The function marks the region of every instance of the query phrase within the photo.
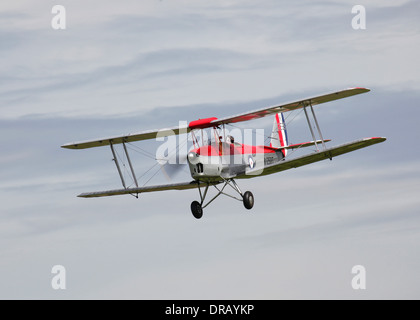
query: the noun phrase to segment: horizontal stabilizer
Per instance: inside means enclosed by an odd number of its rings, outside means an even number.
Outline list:
[[[77,196],[80,197],[86,198],[101,197],[119,195],[130,194],[134,195],[146,192],[151,192],[171,190],[182,190],[193,189],[198,187],[198,182],[194,180],[190,182],[160,185],[151,186],[135,188],[120,189],[104,191],[93,192],[83,193]],[[210,185],[216,185],[221,182],[211,182]],[[204,186],[206,184],[202,183],[200,185]]]
[[[296,149],[306,147],[314,146],[315,144],[314,140],[309,142],[301,143],[289,145],[285,147],[280,147],[280,149]],[[321,145],[323,141],[325,143],[332,141],[330,140],[332,139],[328,139],[324,140],[318,140],[317,139],[316,144]]]

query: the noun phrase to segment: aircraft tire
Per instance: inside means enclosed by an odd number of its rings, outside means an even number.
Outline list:
[[[245,207],[245,208],[249,210],[253,208],[254,204],[254,198],[253,194],[249,191],[246,191],[243,196],[243,203]]]
[[[203,214],[203,210],[201,204],[197,201],[193,201],[191,204],[191,211],[193,215],[196,219],[200,219],[201,218]]]

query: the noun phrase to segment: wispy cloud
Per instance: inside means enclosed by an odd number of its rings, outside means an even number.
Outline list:
[[[68,5],[68,29],[62,32],[51,30],[49,23],[51,18],[50,7],[18,6],[5,6],[1,16],[19,23],[5,28],[0,36],[3,45],[0,65],[3,69],[1,94],[2,118],[13,118],[29,114],[91,115],[96,114],[115,115],[158,106],[174,106],[203,103],[218,103],[231,100],[253,100],[276,96],[282,93],[303,91],[316,87],[320,89],[365,84],[385,88],[418,88],[418,76],[408,61],[415,61],[420,49],[417,43],[419,25],[414,13],[418,5],[415,1],[384,5],[377,3],[367,4],[369,28],[358,33],[351,28],[351,5],[340,2],[305,2],[304,11],[301,4],[281,5],[273,1],[237,3],[227,3],[152,2],[142,5],[129,1],[126,7],[116,10],[111,3],[94,2],[80,6]],[[95,19],[90,15],[95,8]]]

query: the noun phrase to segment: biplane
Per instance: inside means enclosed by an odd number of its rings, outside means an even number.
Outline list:
[[[325,143],[329,141],[324,139],[313,107],[320,104],[368,92],[367,88],[351,88],[343,90],[283,104],[272,106],[218,119],[214,117],[192,121],[182,126],[141,132],[119,136],[65,144],[62,148],[73,149],[81,149],[105,146],[110,147],[116,167],[122,182],[123,188],[114,190],[83,193],[78,196],[85,198],[100,197],[129,194],[137,197],[142,193],[170,190],[178,190],[197,189],[201,200],[191,202],[191,212],[195,218],[200,219],[203,214],[203,209],[221,195],[226,195],[242,202],[246,209],[252,209],[254,205],[254,197],[251,191],[242,192],[235,180],[254,178],[271,174],[325,160],[382,142],[387,138],[379,137],[365,138],[328,148]],[[126,145],[133,142],[179,134],[189,134],[194,145],[186,156],[192,181],[149,186],[139,186],[136,175]],[[273,128],[271,133],[269,145],[249,145],[235,141],[234,137],[225,134],[225,125],[257,119],[273,115]],[[297,144],[289,144],[284,114],[299,109],[303,109],[313,141]],[[114,148],[115,144],[122,144],[135,186],[127,186],[122,173]],[[305,155],[292,158],[288,157],[288,151],[292,149],[298,149],[314,145],[315,151]],[[205,129],[213,131],[214,138],[200,142],[196,136],[197,132]],[[216,195],[205,203],[210,186],[216,188]],[[225,191],[227,186],[240,196],[233,196]]]

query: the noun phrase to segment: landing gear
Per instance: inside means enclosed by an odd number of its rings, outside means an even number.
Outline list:
[[[193,201],[191,204],[191,210],[193,215],[196,219],[200,219],[201,218],[203,214],[203,210],[201,204],[197,201]]]
[[[254,204],[254,198],[253,194],[249,191],[246,191],[243,196],[243,203],[245,208],[249,210],[253,208]]]
[[[203,209],[205,208],[219,196],[223,194],[227,196],[242,202],[246,209],[252,209],[254,205],[254,196],[250,191],[246,191],[243,195],[239,187],[233,179],[223,179],[223,182],[205,182],[205,188],[203,194],[200,187],[200,181],[197,181],[197,186],[199,191],[200,197],[201,202],[197,201],[193,201],[191,204],[191,211],[194,217],[198,219],[202,218],[203,214]],[[208,190],[210,186],[214,186],[218,193],[210,200],[205,204],[204,203]],[[225,187],[228,185],[239,194],[242,198],[238,198],[224,192]],[[225,183],[222,188],[218,188],[217,185],[221,183]]]

